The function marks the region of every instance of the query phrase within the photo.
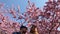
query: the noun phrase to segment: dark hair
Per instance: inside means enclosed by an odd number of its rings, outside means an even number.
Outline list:
[[[30,33],[35,33],[35,30],[36,26],[34,25],[33,24],[30,30]]]
[[[20,30],[23,28],[26,28],[27,31],[27,27],[26,26],[22,26],[21,25]]]

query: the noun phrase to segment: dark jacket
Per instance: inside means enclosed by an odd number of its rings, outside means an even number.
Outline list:
[[[19,32],[13,32],[13,34],[22,34]]]

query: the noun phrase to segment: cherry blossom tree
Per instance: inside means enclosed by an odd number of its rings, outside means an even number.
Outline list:
[[[0,28],[3,32],[4,31],[8,34],[12,34],[14,32],[18,32],[20,28],[20,26],[26,24],[26,26],[30,29],[31,26],[34,25],[37,27],[37,30],[39,34],[60,34],[60,0],[55,1],[57,0],[50,0],[47,2],[46,3],[42,9],[41,11],[41,8],[35,6],[35,3],[30,2],[30,0],[28,0],[28,6],[26,7],[26,11],[24,13],[20,13],[20,6],[17,7],[18,10],[17,11],[13,5],[12,8],[6,9],[4,8],[4,4],[1,3],[0,6]],[[16,22],[19,20],[21,22]],[[20,20],[24,19],[23,20],[23,21]],[[12,17],[12,21],[11,19]],[[14,22],[13,20],[14,18]],[[16,20],[16,21],[15,22],[15,20]],[[29,31],[29,30],[28,29],[28,31]]]

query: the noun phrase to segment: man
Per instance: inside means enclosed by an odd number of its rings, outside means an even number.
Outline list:
[[[20,28],[20,32],[15,32],[12,34],[26,34],[27,30],[27,27],[25,26],[21,26]]]

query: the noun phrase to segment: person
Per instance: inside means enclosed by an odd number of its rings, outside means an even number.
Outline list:
[[[33,24],[30,30],[30,34],[38,34],[37,27],[34,25]]]
[[[20,32],[13,32],[13,34],[26,34],[27,30],[27,27],[25,26],[21,26],[20,28]]]

